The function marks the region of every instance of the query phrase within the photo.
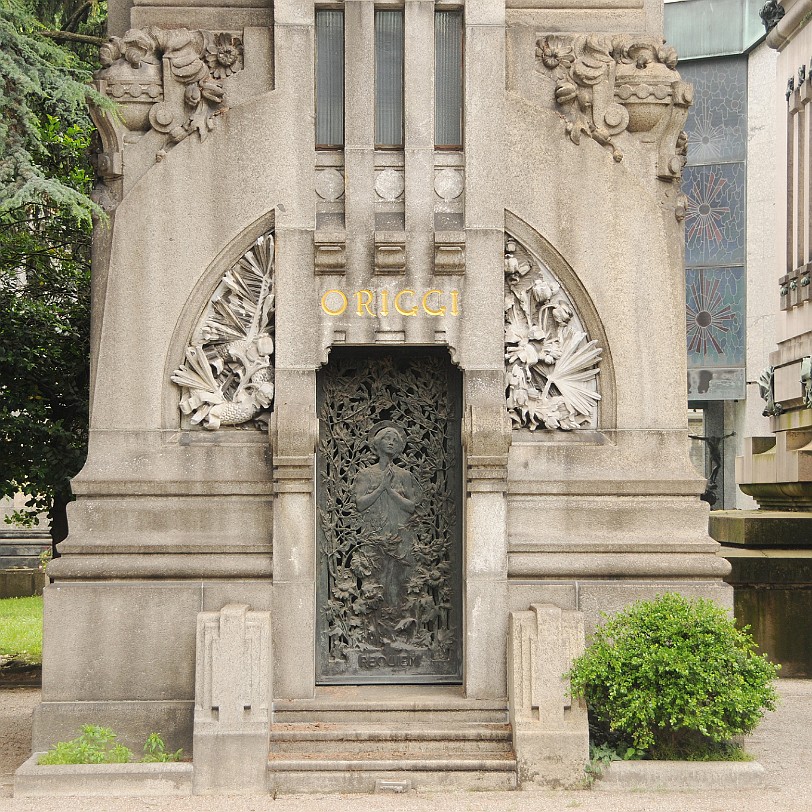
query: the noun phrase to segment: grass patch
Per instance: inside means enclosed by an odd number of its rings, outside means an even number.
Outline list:
[[[0,599],[0,658],[18,663],[32,665],[40,665],[42,661],[42,644],[43,600],[41,596]]]

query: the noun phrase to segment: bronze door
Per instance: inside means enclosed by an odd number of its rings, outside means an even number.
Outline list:
[[[429,349],[378,350],[360,349],[352,351],[333,350],[329,364],[319,373],[317,404],[319,419],[316,532],[318,565],[316,658],[318,684],[461,682],[462,626],[461,603],[461,459],[460,430],[461,376],[444,351]]]

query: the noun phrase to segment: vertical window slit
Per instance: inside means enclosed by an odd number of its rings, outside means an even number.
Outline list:
[[[375,142],[377,147],[386,148],[403,147],[403,108],[404,16],[402,10],[376,10],[375,15]]]
[[[463,60],[462,47],[463,39],[462,12],[458,10],[436,11],[435,16],[435,146],[439,148],[462,148],[462,114]]]
[[[316,130],[315,139],[317,148],[341,148],[344,143],[344,15],[342,10],[316,10]]]

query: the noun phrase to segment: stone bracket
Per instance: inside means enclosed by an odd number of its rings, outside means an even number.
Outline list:
[[[583,783],[584,768],[589,756],[589,737],[586,705],[583,700],[571,698],[569,681],[564,676],[585,646],[584,617],[580,611],[562,609],[552,604],[532,604],[529,611],[510,613],[508,638],[508,689],[509,709],[520,784],[524,786],[573,787]]]
[[[227,604],[220,612],[200,612],[197,617],[196,675],[193,744],[193,793],[198,794],[247,794],[264,793],[271,718],[272,689],[271,646],[271,612],[253,612],[244,604]]]
[[[346,270],[346,232],[321,232],[317,231],[314,236],[314,270],[317,275],[344,274]]]
[[[376,231],[374,242],[374,273],[384,275],[397,275],[404,274],[406,269],[406,248],[405,243],[406,237],[405,232],[390,232]]]
[[[465,273],[465,231],[437,231],[434,235],[434,273],[440,275],[461,274]]]

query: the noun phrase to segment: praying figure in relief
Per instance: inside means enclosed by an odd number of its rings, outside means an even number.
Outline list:
[[[356,505],[364,520],[367,537],[376,544],[379,559],[378,576],[383,589],[384,604],[383,613],[393,618],[401,615],[407,592],[407,585],[414,563],[414,534],[409,524],[421,495],[420,487],[411,472],[393,463],[406,447],[406,432],[392,421],[382,421],[374,425],[369,436],[370,445],[378,457],[378,462],[358,472],[353,483]]]

